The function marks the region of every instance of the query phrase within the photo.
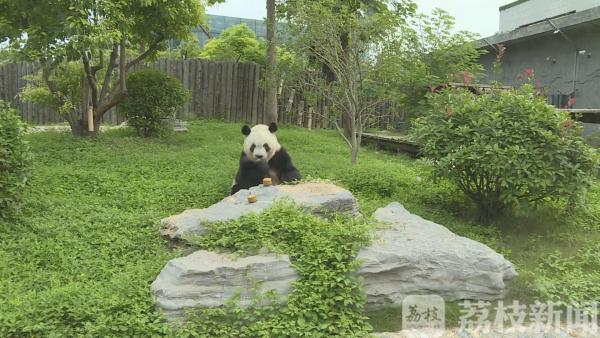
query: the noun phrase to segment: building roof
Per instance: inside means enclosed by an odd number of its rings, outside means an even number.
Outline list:
[[[475,41],[474,44],[476,48],[484,48],[487,46],[503,43],[517,42],[534,38],[554,33],[558,29],[566,31],[582,25],[589,24],[600,25],[600,6],[574,13],[562,16],[556,18],[546,19],[530,25],[518,28],[514,30],[506,32],[501,32],[491,36]],[[530,0],[519,0],[504,6],[515,5]]]
[[[528,0],[517,0],[499,7],[499,9],[500,11],[505,10],[509,8],[513,7],[525,2],[530,1]]]

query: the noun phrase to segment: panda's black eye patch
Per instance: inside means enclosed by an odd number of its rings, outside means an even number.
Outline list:
[[[254,145],[253,143],[250,148],[250,151],[253,152],[256,147],[255,143]]]
[[[266,142],[263,146],[265,149],[265,151],[269,152],[270,150],[270,148],[268,144]]]

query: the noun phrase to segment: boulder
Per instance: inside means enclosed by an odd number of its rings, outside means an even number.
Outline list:
[[[166,218],[161,221],[161,235],[174,239],[178,239],[187,234],[202,235],[207,224],[218,222],[234,220],[248,213],[259,213],[272,206],[275,201],[286,198],[291,200],[309,211],[320,215],[333,212],[344,213],[354,216],[359,215],[357,202],[351,193],[347,190],[330,183],[310,182],[295,185],[257,186],[249,189],[241,190],[236,193],[205,209],[193,209],[187,210],[180,214]],[[247,197],[251,194],[257,195],[256,203],[249,203]]]
[[[407,295],[436,294],[447,300],[463,299],[490,300],[502,298],[506,289],[506,282],[517,275],[513,265],[497,253],[484,244],[456,235],[443,226],[424,219],[407,211],[401,204],[396,202],[377,210],[373,216],[381,227],[371,245],[361,250],[358,255],[361,265],[357,273],[362,277],[367,297],[367,305],[371,308],[389,305],[399,305]],[[266,253],[245,257],[200,250],[184,257],[174,259],[168,262],[151,286],[152,293],[169,318],[180,315],[185,307],[224,305],[236,292],[241,292],[240,305],[248,305],[258,282],[261,286],[260,291],[274,290],[282,296],[288,295],[297,276],[287,256]],[[205,209],[192,209],[163,220],[162,234],[175,238],[187,234],[202,234],[206,225],[214,222],[234,220],[247,213],[264,211],[278,199],[288,198],[314,213],[342,212],[355,216],[359,214],[356,201],[349,191],[328,183],[305,183],[297,185],[261,186],[241,191]],[[257,196],[256,203],[248,203],[247,197],[250,193]]]
[[[358,272],[363,278],[369,307],[378,307],[384,305],[400,305],[406,295],[433,294],[441,296],[447,300],[465,299],[484,300],[502,299],[506,290],[506,283],[517,275],[513,265],[501,255],[482,243],[456,235],[443,226],[424,219],[407,211],[401,204],[394,202],[385,207],[378,209],[374,214],[374,220],[384,223],[384,228],[379,230],[376,237],[370,246],[361,250],[357,258],[363,262]]]
[[[265,254],[243,257],[238,257],[232,254],[212,252],[201,250],[187,256],[170,260],[150,287],[160,309],[164,310],[166,316],[171,319],[181,317],[184,308],[202,306],[206,307],[223,305],[233,296],[240,292],[240,299],[239,304],[243,306],[250,304],[256,292],[274,290],[281,295],[287,295],[291,290],[291,284],[297,277],[297,273],[292,268],[288,257],[284,255]]]

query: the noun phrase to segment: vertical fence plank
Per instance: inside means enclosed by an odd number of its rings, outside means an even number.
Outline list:
[[[219,62],[218,65],[217,85],[218,89],[217,102],[217,106],[216,110],[218,111],[219,117],[222,120],[226,121],[225,102],[225,92],[226,90],[225,85],[226,83],[225,78],[225,74],[226,62]]]
[[[314,116],[314,128],[316,129],[320,129],[321,121],[321,108],[322,100],[319,100],[316,105],[314,111],[315,115]]]
[[[198,59],[194,60],[195,64],[195,90],[193,94],[194,99],[195,113],[197,117],[204,117],[203,113],[202,102],[202,72],[203,74],[202,61]]]
[[[240,64],[239,81],[240,85],[237,99],[239,102],[239,121],[242,122],[247,123],[246,114],[247,107],[246,100],[246,95],[247,85],[246,79],[248,71],[248,64]]]
[[[230,68],[231,68],[230,73],[230,78],[228,83],[229,89],[228,97],[230,97],[229,109],[230,113],[230,121],[237,122],[237,117],[236,113],[237,109],[237,81],[238,63],[231,63]]]
[[[238,81],[239,88],[238,89],[238,97],[235,99],[239,102],[238,111],[238,121],[242,122],[247,123],[245,115],[246,105],[245,97],[246,81],[243,80],[246,78],[247,70],[247,64],[239,64]]]
[[[184,87],[186,90],[190,90],[190,64],[189,60],[183,60],[182,69],[183,83]],[[184,104],[183,108],[183,112],[182,117],[186,119],[190,117],[190,102],[189,100]]]
[[[208,107],[208,89],[209,73],[208,75],[209,69],[209,62],[203,59],[202,64],[202,105],[203,117],[208,118],[210,117],[210,111]]]
[[[297,125],[298,126],[302,126],[303,122],[304,103],[304,102],[305,101],[301,100],[298,105]]]
[[[252,94],[251,92],[252,100],[251,110],[252,118],[252,124],[256,124],[259,123],[258,112],[258,96],[259,92],[260,70],[260,66],[257,64],[253,64],[254,76],[252,82]]]
[[[246,119],[247,123],[252,123],[252,108],[253,90],[255,85],[254,80],[254,76],[256,69],[254,64],[248,64],[247,66],[248,72],[245,81],[247,84],[246,92],[245,96],[246,100]]]
[[[232,122],[231,116],[232,104],[232,65],[234,65],[230,62],[225,62],[224,64],[225,68],[225,72],[223,81],[225,86],[224,95],[224,106],[226,121]]]

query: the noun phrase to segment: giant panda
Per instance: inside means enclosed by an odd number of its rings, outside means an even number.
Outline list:
[[[300,173],[294,166],[290,156],[287,152],[279,143],[275,133],[278,128],[277,124],[273,122],[268,125],[258,124],[251,128],[245,124],[241,129],[244,139],[243,148],[239,162],[239,168],[233,184],[231,188],[231,195],[235,194],[237,191],[259,185],[265,177],[270,177],[274,184],[302,179]]]

